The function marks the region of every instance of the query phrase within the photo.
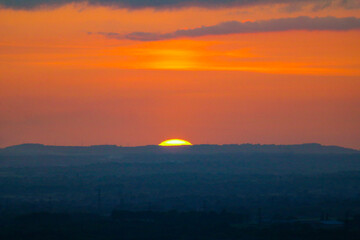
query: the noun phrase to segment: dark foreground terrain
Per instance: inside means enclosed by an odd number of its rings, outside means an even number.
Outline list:
[[[225,212],[181,212],[173,211],[165,212],[143,211],[139,212],[115,211],[109,216],[103,216],[92,214],[47,213],[43,212],[16,216],[6,220],[0,227],[0,239],[37,239],[41,240],[74,239],[169,239],[237,239],[251,240],[270,239],[329,239],[358,240],[360,235],[360,216],[347,221],[343,224],[333,221],[324,221],[291,219],[280,221],[252,222],[247,215]]]
[[[112,146],[70,147],[46,146],[38,144],[27,144],[0,149],[0,239],[267,239],[360,239],[360,153],[356,150],[310,144],[285,146],[267,145],[203,145],[187,147],[163,148],[156,146],[150,146],[129,148]]]

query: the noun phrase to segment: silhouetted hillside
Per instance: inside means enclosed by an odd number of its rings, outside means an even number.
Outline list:
[[[0,217],[28,213],[36,211],[61,212],[83,212],[109,215],[114,209],[118,209],[108,221],[120,222],[130,228],[140,226],[139,230],[134,230],[129,236],[145,228],[162,230],[164,224],[182,225],[188,229],[188,216],[208,219],[209,223],[204,225],[203,231],[207,232],[214,228],[207,224],[226,224],[228,229],[238,226],[242,229],[242,223],[252,226],[258,217],[260,208],[263,219],[277,224],[282,221],[289,223],[285,230],[297,221],[295,226],[302,226],[302,219],[312,219],[310,225],[317,231],[320,219],[340,220],[344,222],[344,215],[355,216],[360,215],[360,151],[333,146],[323,146],[319,144],[285,145],[199,145],[184,147],[165,147],[153,146],[131,147],[120,147],[112,145],[81,147],[49,146],[38,144],[24,144],[1,149],[0,160]],[[29,219],[39,219],[39,225],[27,228],[33,235],[32,230],[52,222],[53,217],[58,217],[67,224],[69,220],[60,215],[30,215],[30,218],[21,219],[20,223]],[[11,239],[23,239],[16,232],[5,228],[1,231],[1,217],[0,219],[0,232]],[[170,213],[147,214],[143,219],[143,214],[137,212],[150,210]],[[170,210],[193,212],[189,215],[175,214]],[[208,215],[195,213],[200,210],[206,212],[216,211]],[[236,216],[247,216],[240,221],[232,219]],[[54,231],[59,231],[54,223]],[[193,233],[193,228],[189,228],[189,233]],[[226,217],[223,221],[219,216]],[[199,229],[198,223],[194,228]],[[15,222],[14,229],[18,226]],[[224,226],[219,233],[223,232]]]

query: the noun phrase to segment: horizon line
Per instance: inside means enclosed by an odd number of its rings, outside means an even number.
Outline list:
[[[146,147],[183,147],[204,146],[204,145],[211,146],[226,146],[233,145],[237,146],[246,145],[250,145],[271,146],[289,146],[310,145],[319,145],[325,147],[337,147],[359,151],[360,151],[360,148],[356,148],[348,147],[337,145],[327,145],[315,142],[310,142],[291,144],[273,144],[251,143],[234,143],[220,144],[204,143],[188,145],[172,146],[161,146],[157,144],[137,145],[131,146],[112,144],[104,144],[82,145],[59,145],[53,144],[33,143],[29,142],[27,143],[23,143],[5,146],[6,147],[0,147],[0,149],[4,149],[17,146],[26,145],[39,145],[51,147],[86,147],[107,146],[111,146],[127,148]]]

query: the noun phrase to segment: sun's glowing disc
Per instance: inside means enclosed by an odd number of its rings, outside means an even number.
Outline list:
[[[169,139],[167,140],[166,140],[160,143],[159,146],[177,146],[192,145],[191,143],[185,140],[179,139]]]

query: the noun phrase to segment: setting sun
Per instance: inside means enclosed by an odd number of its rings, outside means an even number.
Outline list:
[[[179,139],[169,139],[167,140],[166,140],[160,143],[159,146],[177,146],[192,145],[191,143],[185,140]]]

